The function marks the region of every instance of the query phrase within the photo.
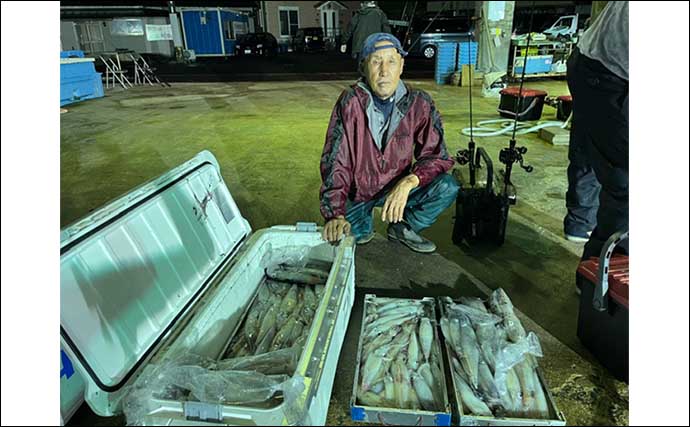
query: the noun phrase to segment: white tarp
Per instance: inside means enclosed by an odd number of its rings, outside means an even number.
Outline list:
[[[144,35],[144,25],[142,19],[113,19],[111,25],[111,35],[132,36],[140,36]]]
[[[146,36],[148,41],[173,40],[173,34],[171,25],[158,25],[146,24]]]
[[[505,1],[488,1],[488,21],[499,21],[504,19],[505,13]]]

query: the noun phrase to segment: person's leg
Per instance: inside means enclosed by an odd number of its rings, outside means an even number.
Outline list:
[[[581,69],[581,56],[576,49],[568,62],[568,86],[573,99],[573,115],[568,152],[569,165],[567,169],[568,187],[566,194],[566,205],[568,212],[564,219],[564,233],[569,240],[580,241],[587,241],[589,233],[595,228],[600,186],[590,162],[588,155],[588,147],[591,143],[591,136],[587,124],[589,112],[585,108],[581,108],[577,100],[581,94],[580,92],[586,77]],[[582,106],[587,105],[584,100]]]
[[[459,187],[454,178],[443,173],[426,186],[414,189],[409,195],[402,222],[389,224],[387,233],[389,240],[398,241],[414,251],[422,253],[430,253],[436,251],[436,244],[418,234],[418,232],[432,225],[441,213],[456,200]]]
[[[597,176],[601,182],[602,188],[600,195],[600,204],[597,216],[597,225],[585,247],[582,258],[584,260],[594,256],[598,258],[606,242],[616,231],[624,231],[629,229],[628,178],[628,169],[611,163],[598,150],[596,146],[591,150],[598,152],[591,157],[595,159],[593,163]],[[628,253],[628,240],[624,240],[617,248],[617,252]]]
[[[372,201],[358,202],[352,202],[348,201],[346,211],[346,220],[351,224],[351,233],[359,244],[364,244],[370,242],[374,235],[372,212],[378,200],[370,200]]]
[[[599,255],[607,239],[617,231],[628,230],[629,225],[628,216],[628,148],[629,127],[628,116],[628,82],[614,75],[598,62],[587,59],[584,66],[587,75],[585,93],[581,98],[585,100],[585,107],[589,112],[586,123],[591,135],[591,143],[588,147],[588,155],[601,187],[597,217],[597,225],[585,247],[583,254],[583,259]],[[629,241],[624,241],[619,247],[619,251],[627,253]]]
[[[588,233],[596,227],[596,216],[599,205],[599,194],[601,186],[590,163],[587,153],[587,146],[592,143],[587,140],[589,136],[585,128],[580,132],[572,129],[568,155],[569,163],[567,170],[568,188],[566,195],[566,205],[568,212],[564,219],[564,232],[567,236],[587,238]],[[578,126],[573,123],[573,127]]]
[[[423,187],[415,188],[411,193],[408,199],[404,214],[404,219],[409,226],[417,233],[433,224],[441,213],[455,202],[459,190],[459,186],[454,178],[446,173],[440,175],[427,185]]]

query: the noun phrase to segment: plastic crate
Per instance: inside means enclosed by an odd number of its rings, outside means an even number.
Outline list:
[[[470,64],[477,64],[477,58],[478,46],[476,42],[461,42],[459,44],[458,63],[458,67],[460,70],[461,65]]]
[[[458,45],[457,43],[438,43],[437,48],[435,71],[434,78],[437,84],[447,84],[450,76],[457,69],[456,60]]]

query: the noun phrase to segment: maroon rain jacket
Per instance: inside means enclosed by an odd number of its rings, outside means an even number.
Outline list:
[[[420,186],[425,186],[439,175],[446,172],[453,166],[454,162],[449,156],[446,148],[441,117],[430,96],[424,91],[413,89],[406,85],[407,93],[396,105],[404,116],[393,135],[389,136],[383,152],[377,147],[369,130],[366,110],[371,98],[365,90],[355,84],[343,92],[334,107],[327,132],[320,167],[322,182],[320,193],[321,202],[320,209],[323,216],[327,221],[337,216],[346,214],[346,203],[348,198],[355,202],[368,201],[378,196],[384,190],[395,184],[399,179],[412,172],[420,179]]]

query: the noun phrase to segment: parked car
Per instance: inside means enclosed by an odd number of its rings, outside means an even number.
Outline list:
[[[299,52],[320,51],[325,49],[324,33],[322,27],[308,27],[299,29],[292,40],[292,45],[293,51]]]
[[[438,43],[445,42],[460,42],[469,41],[471,36],[468,19],[467,17],[438,17],[435,19],[418,19],[413,21],[410,33],[405,43],[410,55],[415,56],[422,56],[428,59],[433,59],[436,55]]]
[[[278,43],[275,37],[270,33],[263,32],[261,33],[250,33],[239,36],[235,48],[235,53],[239,56],[248,55],[271,56],[277,55],[278,51]]]

